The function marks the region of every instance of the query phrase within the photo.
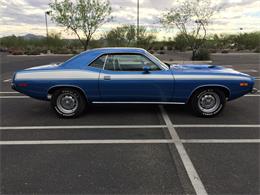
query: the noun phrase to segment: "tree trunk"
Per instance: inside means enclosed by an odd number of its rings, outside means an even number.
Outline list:
[[[191,60],[195,60],[196,58],[196,49],[193,49],[192,51],[192,55]]]
[[[87,40],[84,44],[84,50],[85,52],[88,48],[88,44]]]
[[[84,43],[84,50],[86,51],[88,48],[90,40],[90,38],[87,38]]]
[[[198,50],[194,48],[192,51],[192,61],[196,60],[197,51]]]

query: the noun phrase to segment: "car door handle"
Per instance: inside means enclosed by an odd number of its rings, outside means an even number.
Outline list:
[[[111,76],[104,76],[104,80],[111,80]]]

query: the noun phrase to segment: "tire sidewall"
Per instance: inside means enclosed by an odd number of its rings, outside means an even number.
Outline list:
[[[54,92],[51,99],[51,105],[53,109],[56,113],[59,116],[65,118],[72,118],[76,117],[82,113],[85,107],[86,103],[86,102],[83,96],[78,90],[73,89],[69,89],[63,88],[65,89],[59,89]],[[72,95],[77,98],[78,103],[78,107],[77,108],[74,112],[70,113],[64,113],[58,108],[57,104],[57,100],[60,95],[62,95],[63,94],[68,94]]]
[[[225,94],[221,90],[215,89],[204,89],[196,92],[192,98],[191,104],[192,104],[193,111],[198,115],[204,117],[213,117],[219,114],[223,109],[225,105],[226,101]],[[220,101],[220,103],[218,107],[215,111],[208,113],[201,110],[198,105],[199,98],[204,94],[208,92],[212,92],[216,93],[219,97]]]

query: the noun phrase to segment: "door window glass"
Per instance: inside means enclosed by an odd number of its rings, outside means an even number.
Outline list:
[[[141,55],[135,54],[111,54],[113,55],[108,55],[106,62],[105,67],[106,70],[119,71],[143,71],[143,67],[146,66],[150,67],[150,70],[153,71],[161,70],[158,66],[147,58]]]

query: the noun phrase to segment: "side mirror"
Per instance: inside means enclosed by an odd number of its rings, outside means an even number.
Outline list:
[[[149,66],[144,66],[143,69],[144,73],[149,73],[151,69]]]

